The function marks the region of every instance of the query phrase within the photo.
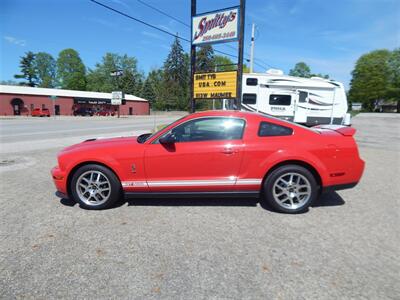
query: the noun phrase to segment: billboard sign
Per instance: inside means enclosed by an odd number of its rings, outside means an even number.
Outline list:
[[[193,84],[194,84],[193,91],[193,99],[229,99],[236,98],[237,86],[237,71],[227,71],[225,72],[199,73],[194,73]]]
[[[100,99],[76,97],[74,99],[74,104],[87,104],[98,105],[111,104],[111,100],[109,99]]]
[[[111,103],[113,105],[121,105],[122,103],[123,98],[124,96],[122,91],[114,91],[112,92]]]
[[[192,17],[192,45],[213,44],[211,43],[229,42],[238,40],[239,32],[239,7],[234,7],[198,15]]]

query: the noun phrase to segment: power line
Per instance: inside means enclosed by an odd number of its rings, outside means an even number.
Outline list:
[[[116,13],[126,17],[142,24],[150,27],[164,33],[174,37],[176,37],[182,40],[189,42],[191,42],[191,41],[182,37],[177,36],[177,35],[172,33],[168,31],[151,24],[134,17],[131,16],[125,13],[113,8],[109,6],[99,2],[95,0],[88,0],[90,1],[105,8],[115,12]]]
[[[190,43],[191,42],[190,40],[177,35],[149,23],[141,20],[137,18],[131,16],[125,13],[111,7],[105,4],[99,2],[95,0],[88,0],[94,3],[112,11],[123,16],[133,20],[142,24],[150,27],[164,33]],[[213,51],[235,58],[237,58],[237,56],[221,51],[217,50],[216,50]]]
[[[95,0],[88,0],[96,4],[114,12],[130,19],[140,23],[154,29],[176,38],[190,43],[192,42],[190,40],[183,37],[179,36],[164,29],[158,27],[149,23],[127,14],[121,11],[102,3]],[[230,54],[223,51],[218,50],[214,49],[214,53],[215,52],[228,56],[232,57],[237,59],[239,57],[236,55]],[[165,15],[171,17],[171,16],[150,5],[145,4],[142,0],[136,0],[143,4],[151,8],[156,10]],[[254,63],[263,68],[265,68],[266,67],[256,63]],[[182,23],[184,22],[180,21],[178,22]],[[183,25],[187,26],[189,25],[185,24]],[[250,61],[247,58],[246,61]],[[233,47],[229,45],[226,46],[229,46],[233,48]],[[175,19],[174,17],[171,18]],[[178,21],[177,18],[176,21]]]
[[[190,25],[170,15],[155,7],[141,0],[136,0],[140,3],[160,13],[176,21],[189,28],[190,28]]]
[[[270,64],[269,64],[262,60],[257,58],[254,58],[254,60],[255,62],[253,63],[257,64],[256,61],[258,61],[263,64],[267,66],[273,68],[277,68],[275,67]]]
[[[163,15],[168,17],[174,20],[187,27],[187,28],[191,28],[191,26],[183,21],[178,19],[163,11],[141,0],[136,0],[140,3],[158,12]],[[233,57],[237,58],[237,56],[230,54],[217,50],[214,49],[215,52],[219,53]],[[238,50],[234,47],[230,45],[226,44],[224,44],[224,46],[234,50],[236,51]],[[248,58],[244,59],[248,62],[250,61]],[[245,53],[246,56],[248,56],[248,53]]]

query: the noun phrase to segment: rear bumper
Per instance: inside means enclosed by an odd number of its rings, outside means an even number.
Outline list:
[[[333,185],[322,187],[321,193],[327,193],[340,190],[349,189],[355,187],[358,183],[359,182],[355,182],[351,183],[343,184]]]
[[[356,158],[351,160],[349,159],[341,161],[338,161],[338,166],[335,166],[334,169],[328,171],[327,175],[323,181],[323,188],[336,187],[329,189],[337,190],[346,189],[354,187],[361,179],[365,168],[365,162],[360,158]]]

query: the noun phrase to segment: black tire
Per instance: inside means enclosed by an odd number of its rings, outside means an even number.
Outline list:
[[[70,182],[70,189],[73,200],[80,204],[81,207],[92,210],[98,210],[112,207],[121,197],[121,183],[113,171],[101,165],[95,164],[89,164],[81,167],[74,173]],[[94,185],[94,187],[89,189],[89,191],[84,194],[81,192],[87,189],[83,188],[78,192],[78,184],[77,186],[78,179],[80,183],[82,183],[90,185]],[[89,184],[87,180],[89,175],[91,181],[91,174],[94,174],[93,177],[98,173],[101,181],[93,181],[93,183]],[[106,188],[109,187],[109,191],[99,191]],[[99,200],[103,196],[104,196],[103,200]],[[83,200],[88,197],[90,197],[89,199]],[[87,178],[85,180],[81,177]]]
[[[310,206],[317,198],[319,193],[318,190],[318,185],[314,176],[308,169],[298,165],[286,165],[279,167],[271,172],[266,179],[263,186],[263,196],[266,203],[278,212],[294,214],[297,213],[301,213],[307,211]],[[296,180],[299,184],[294,184]],[[293,178],[289,176],[293,174]],[[289,181],[292,178],[293,182]]]

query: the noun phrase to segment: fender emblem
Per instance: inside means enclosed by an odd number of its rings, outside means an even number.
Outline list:
[[[131,169],[132,173],[136,173],[136,165],[134,164],[132,164]]]

